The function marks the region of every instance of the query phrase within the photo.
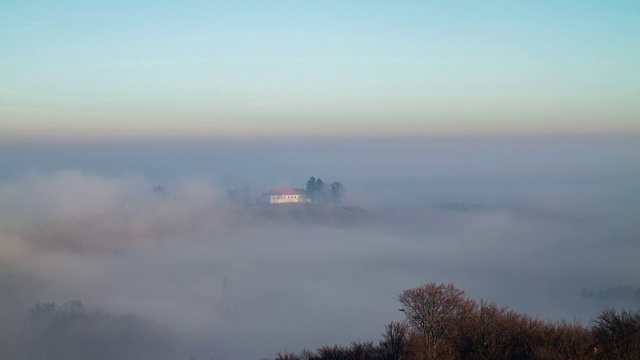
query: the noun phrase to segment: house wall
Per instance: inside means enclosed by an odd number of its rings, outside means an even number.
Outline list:
[[[302,195],[271,195],[270,198],[270,203],[274,204],[275,203],[290,203],[309,202],[309,200],[306,196]]]

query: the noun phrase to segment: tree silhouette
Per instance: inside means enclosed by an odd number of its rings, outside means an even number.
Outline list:
[[[419,336],[414,339],[414,346],[424,350],[428,359],[433,359],[445,357],[453,352],[453,348],[456,344],[463,326],[468,320],[472,314],[474,303],[464,296],[464,291],[456,288],[453,284],[441,284],[429,283],[416,288],[406,290],[399,296],[399,300],[402,305],[408,323]]]
[[[408,337],[408,325],[404,322],[392,322],[384,326],[386,332],[382,333],[383,339],[380,343],[380,350],[381,358],[391,360],[399,360],[404,358],[407,349]]]
[[[340,203],[343,187],[341,183],[336,181],[330,184],[331,190],[331,198],[334,203]]]
[[[310,198],[315,202],[323,202],[326,197],[324,193],[325,191],[324,182],[320,178],[316,179],[315,177],[311,176],[307,182],[306,186],[306,190]]]
[[[609,308],[602,311],[596,319],[592,320],[595,326],[594,333],[597,343],[597,350],[598,354],[601,358],[614,359],[623,359],[628,360],[640,358],[640,311],[633,312],[629,310],[624,309],[619,312],[614,309]]]
[[[309,197],[313,200],[315,199],[315,196],[317,192],[318,187],[317,186],[317,181],[315,177],[311,176],[308,180],[306,184],[306,190]]]
[[[389,323],[382,334],[383,338],[376,347],[372,342],[353,342],[350,347],[337,345],[318,348],[315,352],[306,350],[298,354],[279,354],[278,359],[302,360],[339,359],[382,359],[386,360],[445,359],[491,360],[495,359],[534,360],[557,360],[564,359],[587,360],[613,359],[620,360],[640,360],[640,311],[605,309],[593,320],[590,328],[578,322],[545,321],[509,309],[484,300],[476,301],[465,296],[464,291],[456,288],[451,284],[429,283],[412,289],[406,290],[398,297],[403,307],[401,311],[405,314],[405,321]]]

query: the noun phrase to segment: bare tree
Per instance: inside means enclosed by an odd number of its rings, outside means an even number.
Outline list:
[[[600,313],[596,319],[592,320],[594,327],[593,331],[598,345],[596,350],[600,358],[615,359],[623,359],[628,360],[640,358],[640,311],[621,310],[620,312],[613,309],[605,309]]]
[[[279,359],[302,360],[349,359],[379,359],[390,360],[439,359],[446,360],[460,359],[473,360],[502,359],[525,360],[529,359],[546,360],[596,360],[601,359],[640,360],[640,311],[634,311],[609,309],[602,311],[589,328],[576,321],[544,321],[485,300],[475,301],[466,297],[464,291],[456,288],[453,284],[429,283],[413,289],[405,290],[399,297],[406,320],[401,322],[392,322],[385,327],[382,339],[377,347],[370,342],[361,343],[355,342],[350,346],[325,346],[312,352],[296,355],[279,354]]]
[[[380,343],[381,358],[388,360],[397,360],[404,359],[407,350],[408,336],[408,325],[404,322],[392,322],[384,326],[386,332],[382,333],[383,339]]]
[[[406,290],[399,296],[399,300],[403,306],[407,322],[418,337],[414,339],[414,350],[418,350],[425,359],[447,358],[455,358],[455,351],[460,340],[460,334],[473,312],[474,302],[465,297],[463,290],[458,289],[452,284],[441,284],[429,283],[416,288]]]

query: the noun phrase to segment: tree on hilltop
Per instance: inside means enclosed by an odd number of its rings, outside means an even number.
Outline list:
[[[331,190],[331,196],[332,202],[336,203],[340,203],[341,195],[342,195],[343,187],[341,183],[336,181],[330,184]]]
[[[329,184],[329,187],[325,186],[326,183],[320,178],[316,179],[313,175],[308,180],[306,184],[306,190],[308,194],[312,201],[320,203],[327,202],[339,203],[344,188],[340,182],[335,181]]]
[[[314,202],[322,199],[322,195],[324,191],[324,183],[321,179],[317,179],[312,175],[307,182],[306,186],[306,190],[309,196]]]

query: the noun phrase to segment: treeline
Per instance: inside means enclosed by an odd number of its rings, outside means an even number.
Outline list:
[[[478,360],[485,359],[538,359],[543,360],[578,359],[616,359],[635,360],[640,359],[640,311],[634,311],[606,309],[602,311],[586,326],[578,322],[544,321],[483,300],[478,301],[468,298],[463,290],[458,289],[452,284],[428,284],[404,291],[399,297],[405,317],[403,321],[386,325],[380,342],[354,342],[348,346],[324,346],[314,351],[304,350],[298,353],[277,353],[276,360],[304,360],[373,359],[386,360],[441,359],[445,360],[462,359]]]
[[[326,202],[340,203],[341,197],[344,189],[341,182],[336,181],[331,182],[328,187],[324,181],[320,178],[316,179],[313,175],[307,181],[305,190],[306,190],[308,195],[312,200],[313,202],[328,203]]]
[[[86,308],[80,300],[73,300],[60,305],[51,302],[39,304],[33,307],[22,323],[5,332],[0,328],[0,359],[50,360],[54,359],[77,360],[83,359],[100,360],[118,359],[123,360],[145,359],[166,357],[174,352],[169,342],[169,337],[151,323],[137,316],[114,314],[104,310]]]

